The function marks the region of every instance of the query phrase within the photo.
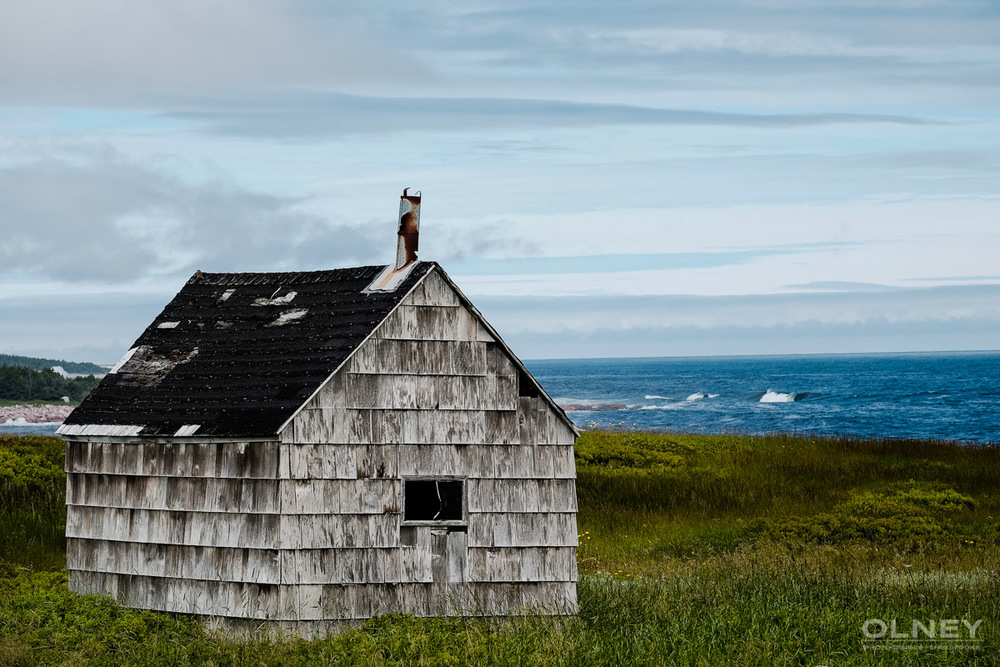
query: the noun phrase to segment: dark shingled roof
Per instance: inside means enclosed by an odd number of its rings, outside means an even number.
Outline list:
[[[197,435],[227,437],[272,436],[369,335],[436,263],[419,262],[399,287],[391,292],[366,294],[362,292],[385,267],[377,266],[299,273],[196,273],[132,346],[138,350],[116,373],[107,375],[85,401],[71,413],[64,424],[142,425],[140,436],[173,436],[181,426],[199,424]]]

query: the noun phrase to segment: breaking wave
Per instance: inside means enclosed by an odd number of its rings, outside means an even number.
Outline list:
[[[829,395],[813,392],[780,392],[769,389],[762,394],[757,394],[757,400],[761,403],[785,403],[805,401],[822,400],[829,397]]]
[[[715,398],[719,396],[719,394],[699,393],[695,393],[690,395],[686,398],[686,401],[693,401],[700,400],[706,398]]]
[[[658,400],[656,399],[664,400],[668,400],[671,398],[670,397],[658,395],[645,395],[644,399],[649,400]]]
[[[798,394],[794,392],[779,392],[768,390],[759,398],[759,403],[784,403],[795,402],[798,398]]]

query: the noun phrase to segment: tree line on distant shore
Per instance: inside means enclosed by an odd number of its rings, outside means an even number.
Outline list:
[[[75,402],[81,401],[100,381],[93,375],[67,379],[48,368],[38,370],[24,366],[0,365],[0,399],[60,401],[64,396]]]
[[[61,360],[38,358],[4,354],[0,354],[0,366],[15,366],[32,368],[37,370],[48,369],[58,365],[69,374],[104,374],[107,369],[93,363],[85,362],[73,362]]]

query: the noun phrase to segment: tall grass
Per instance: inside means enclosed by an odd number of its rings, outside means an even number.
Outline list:
[[[803,437],[780,434],[761,436],[681,436],[661,434],[594,432],[583,434],[578,443],[578,492],[580,501],[581,565],[584,571],[614,571],[625,568],[655,573],[663,556],[703,556],[751,544],[765,538],[799,539],[820,544],[838,544],[854,541],[912,551],[953,550],[982,552],[1000,547],[1000,530],[994,517],[1000,517],[1000,450],[964,447],[956,444],[917,441]]]
[[[65,476],[64,472],[65,444],[61,439],[50,437],[0,435],[0,546],[0,560],[28,565],[40,569],[62,568],[65,564]]]
[[[73,594],[66,589],[61,526],[61,442],[5,438],[0,447],[33,465],[13,464],[17,480],[0,492],[0,514],[34,517],[32,527],[5,539],[0,574],[0,664],[396,665],[1000,665],[1000,553],[997,537],[1000,452],[933,443],[790,437],[704,437],[622,433],[586,433],[578,446],[581,542],[578,616],[559,618],[523,616],[498,619],[419,619],[401,615],[382,616],[343,634],[315,640],[232,639],[185,618],[123,608],[108,599]],[[869,618],[901,620],[982,619],[976,650],[926,649],[895,651],[862,646],[861,625]]]

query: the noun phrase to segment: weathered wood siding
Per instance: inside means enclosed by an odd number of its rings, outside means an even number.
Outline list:
[[[442,278],[432,272],[299,414],[282,434],[279,464],[284,512],[281,545],[285,569],[295,575],[282,583],[301,583],[300,619],[364,618],[371,607],[420,615],[459,613],[507,613],[525,606],[554,611],[575,611],[577,525],[573,431],[530,386],[519,392],[518,367]],[[401,479],[411,476],[446,476],[466,479],[467,523],[461,527],[403,526]],[[331,580],[343,585],[321,587]]]
[[[572,430],[522,377],[502,347],[436,272],[431,272],[272,442],[234,442],[73,440],[67,446],[67,566],[73,590],[109,594],[136,607],[195,614],[280,621],[358,619],[395,610],[418,615],[507,613],[526,608],[563,612],[576,610],[576,501]],[[464,478],[468,520],[461,526],[403,525],[403,479],[414,475]]]
[[[274,602],[281,579],[280,539],[282,502],[278,442],[122,442],[70,440],[67,445],[67,567],[72,590],[108,594],[136,607],[186,613],[278,618]]]

